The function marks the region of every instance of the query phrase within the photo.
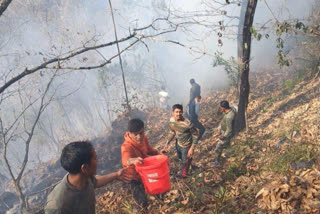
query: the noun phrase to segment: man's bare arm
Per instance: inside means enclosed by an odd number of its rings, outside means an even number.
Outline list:
[[[115,172],[105,175],[100,176],[96,176],[96,183],[95,188],[98,188],[106,185],[111,182],[120,177],[122,173],[125,168],[121,169]]]

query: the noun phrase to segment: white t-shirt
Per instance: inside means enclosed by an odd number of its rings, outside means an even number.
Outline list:
[[[160,102],[165,102],[165,100],[166,100],[168,96],[168,92],[161,90],[159,93],[160,98]]]

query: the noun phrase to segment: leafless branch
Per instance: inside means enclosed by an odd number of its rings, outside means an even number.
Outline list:
[[[5,11],[9,5],[12,1],[13,0],[4,0],[0,1],[0,18],[1,16]]]
[[[29,149],[30,143],[32,139],[34,132],[36,126],[39,120],[41,115],[47,106],[48,106],[52,99],[54,95],[51,96],[48,102],[45,103],[45,99],[47,94],[54,79],[58,70],[57,70],[48,83],[43,95],[41,99],[40,105],[35,121],[34,121],[32,126],[30,132],[28,132],[28,137],[25,143],[25,154],[22,166],[21,165],[20,171],[16,179],[18,181],[20,180],[23,173],[27,164],[29,155]]]
[[[86,47],[77,51],[71,53],[65,56],[59,56],[49,60],[43,63],[36,67],[30,69],[26,68],[25,69],[24,71],[11,79],[2,86],[0,88],[0,94],[4,92],[7,88],[21,79],[26,76],[36,72],[42,69],[47,68],[50,64],[67,60],[78,55],[82,54],[91,50],[99,49],[104,47],[111,46],[119,42],[119,43],[130,40],[132,38],[137,34],[134,32],[128,36],[119,40],[120,41],[114,41],[107,43],[99,45],[88,47]]]
[[[93,66],[81,67],[63,67],[59,65],[50,67],[48,66],[45,67],[45,69],[60,69],[77,70],[86,70],[95,69],[103,67],[108,64],[112,62],[111,61],[119,55],[119,53],[116,54],[108,59],[105,59],[105,62],[102,63],[98,65]],[[132,47],[141,40],[139,39],[138,39],[132,43],[125,48],[121,51],[120,50],[120,54],[124,52]]]
[[[119,53],[110,58],[109,61],[105,61],[105,62],[98,65],[93,66],[81,67],[64,67],[64,68],[58,65],[74,57],[92,50],[95,50],[110,46],[127,41],[131,40],[133,38],[137,38],[137,40],[131,44],[126,48],[120,52],[120,54],[131,47],[139,41],[143,39],[148,38],[159,36],[164,34],[176,31],[179,25],[171,22],[166,18],[158,18],[153,21],[152,24],[145,27],[135,29],[135,31],[126,37],[122,38],[122,39],[103,44],[99,45],[96,45],[89,47],[78,48],[78,49],[70,52],[65,55],[62,55],[51,59],[35,67],[31,68],[25,68],[25,70],[19,74],[15,76],[3,84],[0,88],[0,95],[9,87],[26,76],[34,73],[40,70],[45,69],[58,69],[83,70],[87,70],[99,68],[104,66],[110,62],[115,57],[119,56]],[[147,35],[140,34],[139,38],[135,37],[138,35],[137,32],[147,29],[153,26],[156,21],[164,21],[165,19],[170,26],[171,24],[171,29],[162,31],[158,33]],[[54,66],[49,66],[55,63],[59,63]]]
[[[275,22],[279,22],[279,21],[276,17],[268,4],[266,0],[264,0],[264,2],[270,12],[275,20],[277,21]]]
[[[11,124],[4,132],[5,135],[7,135],[7,134],[16,124],[21,118],[29,108],[41,98],[42,97],[39,97],[29,103],[20,113],[19,115],[15,117],[15,119]]]

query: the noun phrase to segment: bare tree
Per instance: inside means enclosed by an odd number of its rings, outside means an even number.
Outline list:
[[[242,2],[241,16],[239,24],[238,43],[238,59],[239,63],[240,83],[240,94],[238,108],[238,112],[236,120],[236,130],[239,131],[243,130],[246,126],[246,112],[250,90],[249,78],[250,64],[251,40],[251,32],[250,30],[253,24],[254,16],[257,3],[257,0],[246,0]]]
[[[26,208],[27,204],[23,190],[21,186],[21,180],[25,171],[31,154],[30,145],[34,140],[35,129],[38,127],[40,117],[53,99],[53,95],[48,98],[48,93],[53,81],[54,77],[59,73],[81,70],[87,71],[93,69],[102,68],[108,64],[114,59],[140,43],[147,47],[144,41],[152,39],[177,30],[178,26],[169,22],[168,17],[154,19],[150,24],[139,28],[129,30],[128,35],[110,42],[103,43],[96,45],[97,41],[93,38],[85,42],[78,48],[66,52],[53,57],[44,59],[43,62],[31,67],[27,66],[22,70],[17,69],[4,71],[1,79],[0,92],[0,103],[2,107],[10,105],[4,102],[14,96],[21,100],[22,111],[16,115],[17,110],[15,106],[12,110],[15,117],[12,123],[8,125],[7,117],[0,117],[0,133],[2,149],[1,150],[3,162],[19,196],[20,200],[21,208]],[[42,77],[53,71],[51,70],[55,70],[55,74],[47,85],[46,89],[42,96],[33,100],[22,93],[25,85],[30,85],[34,84],[33,77],[38,78],[39,85],[43,81]],[[125,45],[121,50],[119,46],[118,52],[108,57],[103,57],[102,62],[95,64],[85,64],[83,67],[79,62],[79,57],[86,57],[92,53],[95,53],[104,48],[117,45],[121,43]],[[24,151],[21,151],[23,158],[20,168],[15,167],[10,158],[10,145],[16,144],[16,140],[24,144]],[[30,119],[26,112],[33,108],[37,110],[31,125],[27,123]],[[167,25],[163,28],[159,29],[155,28],[158,23],[162,23],[162,26]],[[29,92],[33,97],[37,93],[37,89]],[[26,105],[22,100],[27,100],[30,102]],[[44,133],[51,136],[54,130],[50,130],[51,133]]]
[[[48,83],[43,94],[35,100],[29,102],[29,103],[13,121],[9,126],[5,127],[2,118],[0,118],[0,134],[2,146],[2,159],[14,184],[17,194],[18,192],[21,208],[22,209],[28,208],[27,203],[25,200],[25,196],[21,187],[20,182],[27,165],[30,155],[29,150],[32,139],[34,135],[35,129],[42,113],[43,113],[54,97],[54,93],[47,98],[48,93],[53,81],[56,76],[57,70],[51,78]],[[15,173],[13,168],[8,157],[8,149],[11,142],[12,144],[13,139],[18,137],[24,144],[24,157],[20,167],[19,168],[17,173]],[[40,101],[38,110],[32,123],[30,128],[28,125],[26,119],[26,114],[27,110],[38,102]],[[20,133],[19,128],[23,129],[22,133]],[[19,98],[23,99],[22,97]]]

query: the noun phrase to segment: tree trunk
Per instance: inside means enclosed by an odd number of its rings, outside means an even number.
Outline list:
[[[13,182],[17,193],[19,198],[21,211],[28,207],[27,206],[25,199],[25,196],[22,191],[20,185],[20,181],[21,177],[19,177],[16,179],[14,175],[10,165],[9,164],[7,157],[7,144],[4,144],[4,150],[2,156],[2,158],[6,167],[8,170],[11,178]]]
[[[15,188],[19,198],[21,211],[25,211],[28,207],[27,202],[26,204],[25,196],[22,191],[20,186],[19,181],[14,180],[14,182]]]
[[[240,92],[238,108],[238,112],[236,120],[236,131],[238,132],[242,130],[246,127],[246,111],[248,103],[249,91],[250,93],[249,76],[250,55],[251,47],[251,34],[250,29],[252,26],[254,18],[256,6],[257,4],[257,0],[244,0],[242,4],[241,14],[239,23],[238,52],[239,71],[240,77],[240,86],[239,90]]]
[[[131,108],[129,104],[129,100],[128,97],[126,84],[124,72],[123,67],[121,55],[121,53],[118,40],[116,28],[114,17],[112,5],[111,0],[109,0],[109,4],[111,12],[113,24],[115,36],[116,42],[118,53],[119,60],[122,76],[122,77],[124,88],[126,100],[126,106],[128,111],[131,112]]]
[[[12,1],[13,0],[2,0],[4,1],[0,1],[0,16],[3,14],[8,7],[9,5]]]

